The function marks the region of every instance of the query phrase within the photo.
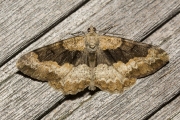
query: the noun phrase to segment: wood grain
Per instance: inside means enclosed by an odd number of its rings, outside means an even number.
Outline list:
[[[150,118],[150,120],[154,120],[156,119],[160,120],[158,119],[162,120],[160,119],[165,120],[169,120],[167,119],[174,120],[179,120],[180,116],[180,96],[176,97],[178,98],[173,99],[173,101],[172,101],[168,104],[165,106],[154,115]]]
[[[53,24],[55,18],[59,18],[62,13],[60,12],[56,13],[56,10],[61,12],[61,8],[41,2],[37,5],[48,6],[49,12],[45,11],[37,12],[40,10],[30,6],[36,6],[29,1],[18,6],[21,2],[17,2],[13,4],[9,3],[4,3],[7,7],[3,7],[7,10],[10,17],[4,18],[5,14],[0,14],[0,20],[8,22],[5,28],[1,26],[2,29],[9,28],[1,33],[0,48],[4,57],[1,57],[1,61],[7,60],[8,58],[12,58],[5,63],[4,63],[0,69],[0,96],[3,96],[0,100],[0,116],[4,119],[35,119],[39,118],[48,119],[56,119],[60,118],[65,119],[76,119],[74,118],[83,119],[142,119],[147,117],[157,110],[164,103],[170,100],[179,92],[180,86],[178,72],[179,74],[179,63],[180,59],[179,44],[179,22],[180,16],[176,14],[180,13],[180,2],[177,0],[170,0],[154,1],[150,0],[142,1],[124,0],[120,2],[113,0],[108,0],[106,1],[100,0],[89,1],[89,2],[82,6],[76,11],[65,19],[39,39],[32,39],[33,43],[29,45],[20,53],[16,52],[23,46],[26,46],[28,41],[36,35],[41,33],[42,27],[47,28],[49,24]],[[148,39],[144,42],[157,45],[168,52],[170,56],[170,63],[165,67],[156,73],[148,77],[139,80],[135,86],[122,94],[110,94],[101,91],[91,95],[82,93],[78,95],[65,98],[61,93],[53,90],[45,83],[34,81],[20,74],[16,74],[17,70],[15,64],[18,58],[23,54],[43,46],[69,37],[67,34],[79,31],[85,31],[91,24],[99,30],[115,25],[108,33],[114,33],[121,34],[121,37],[141,41],[148,37]],[[17,17],[12,10],[21,8],[28,5],[32,10],[29,14],[23,13],[18,15],[24,22],[24,24],[17,19],[12,22],[13,18]],[[28,22],[26,16],[30,14],[34,14],[37,13],[38,18],[33,17]],[[68,9],[64,10],[64,14],[74,6],[62,1],[62,4],[71,7]],[[43,19],[46,15],[48,19]],[[37,25],[34,30],[33,25]],[[28,7],[24,7],[28,11]],[[15,28],[14,26],[21,24]],[[4,47],[7,51],[3,51]],[[1,41],[5,39],[8,41]],[[53,17],[49,15],[51,13]]]

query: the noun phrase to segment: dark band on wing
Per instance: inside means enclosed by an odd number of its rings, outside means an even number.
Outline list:
[[[32,51],[38,55],[38,60],[41,62],[48,61],[52,61],[57,62],[60,66],[64,64],[65,63],[73,64],[74,66],[78,66],[80,64],[87,64],[87,60],[86,60],[87,58],[83,55],[86,55],[82,52],[84,51],[77,51],[79,50],[73,51],[68,50],[63,47],[62,42],[60,42],[55,45],[48,45],[48,46]]]
[[[122,63],[127,63],[129,60],[134,58],[135,57],[146,57],[148,53],[148,49],[152,47],[152,45],[145,44],[137,42],[122,40],[122,42],[121,46],[116,49],[110,49],[104,50],[104,52],[106,56],[109,60],[110,61],[113,63],[120,61],[124,62]]]

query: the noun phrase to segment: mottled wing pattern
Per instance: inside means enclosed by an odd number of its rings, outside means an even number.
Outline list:
[[[19,59],[17,63],[17,66],[20,71],[27,75],[32,77],[33,78],[44,81],[48,81],[52,86],[63,91],[66,94],[74,94],[86,88],[89,84],[90,77],[89,74],[89,67],[85,64],[87,64],[87,55],[83,52],[84,46],[83,37],[75,37],[69,39],[52,44],[38,49],[26,54]]]
[[[157,47],[155,47],[151,45],[133,41],[132,40],[128,40],[121,38],[109,36],[100,36],[99,39],[100,43],[100,47],[102,54],[104,54],[108,60],[111,65],[103,64],[98,65],[95,69],[96,76],[95,85],[99,87],[100,89],[105,90],[112,92],[117,91],[121,91],[126,88],[134,84],[136,80],[136,78],[144,77],[148,75],[153,73],[158,70],[167,63],[169,59],[167,53],[163,50]]]

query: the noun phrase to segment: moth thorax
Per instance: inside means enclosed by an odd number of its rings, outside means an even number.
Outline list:
[[[99,45],[99,40],[97,34],[88,34],[86,37],[85,43],[86,45],[87,50],[90,52],[94,52],[98,49]]]

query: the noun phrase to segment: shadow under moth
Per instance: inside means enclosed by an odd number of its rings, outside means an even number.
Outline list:
[[[144,77],[151,74],[155,72],[165,65],[169,60],[168,54],[163,50],[155,46],[118,37],[102,35],[97,34],[95,28],[91,26],[88,30],[87,34],[80,36],[73,37],[65,40],[60,41],[50,45],[37,49],[22,56],[17,62],[17,67],[20,71],[29,76],[38,80],[44,81],[48,81],[51,86],[61,91],[65,94],[75,94],[83,90],[88,87],[91,90],[95,90],[97,87],[103,90],[114,93],[121,92],[129,87],[135,83],[137,78]]]

